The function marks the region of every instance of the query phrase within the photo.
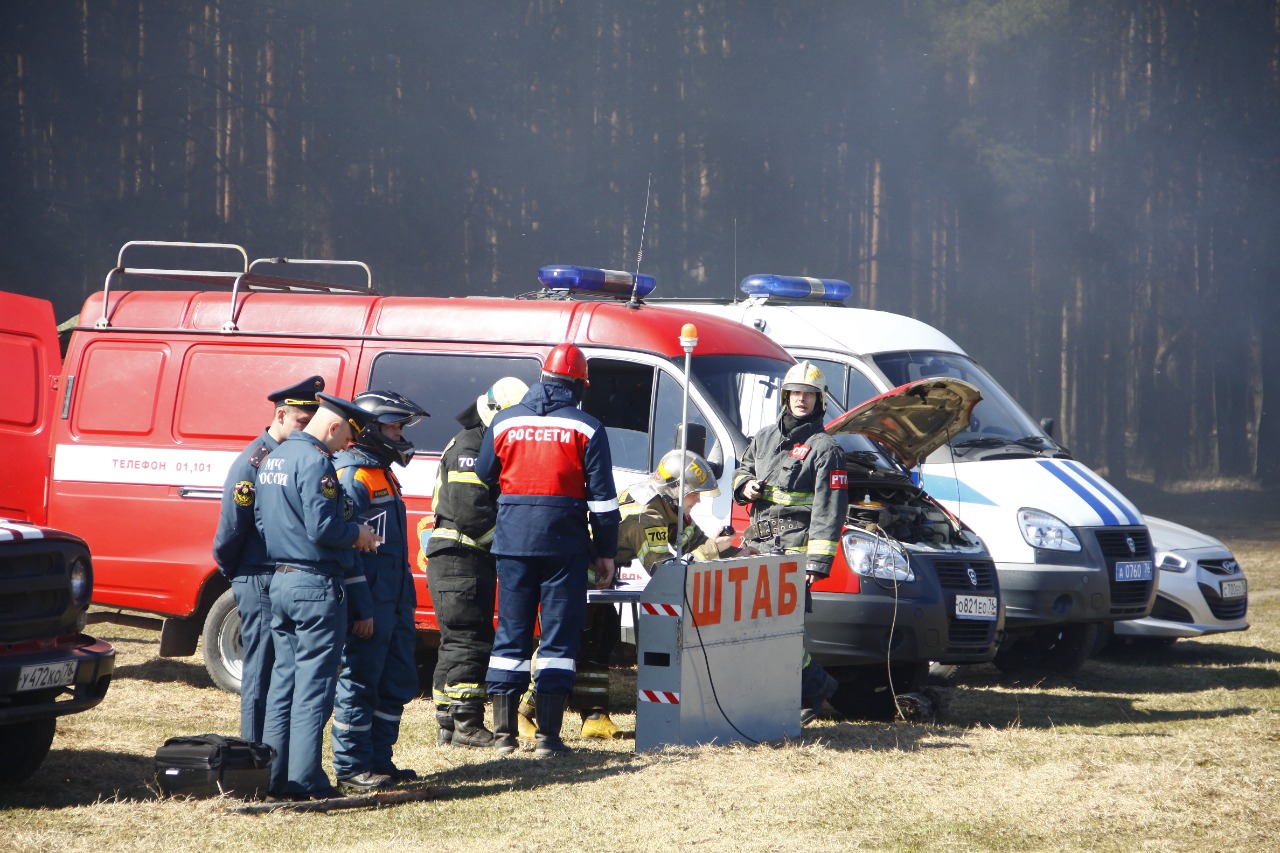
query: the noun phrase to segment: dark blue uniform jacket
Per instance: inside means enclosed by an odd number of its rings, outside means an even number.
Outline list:
[[[264,458],[279,445],[264,429],[264,433],[248,445],[230,466],[221,499],[221,511],[213,546],[214,559],[220,571],[229,579],[241,574],[274,572],[274,562],[268,557],[265,545],[256,527],[255,518],[255,507],[257,469]]]
[[[302,431],[296,430],[264,459],[258,469],[256,500],[256,525],[265,543],[268,555],[277,564],[286,564],[344,581],[363,578],[353,546],[359,536],[358,522],[344,518],[344,502],[330,452],[319,440]],[[348,612],[353,620],[372,616],[372,602],[366,583],[347,584]]]
[[[616,554],[620,518],[607,434],[598,420],[576,408],[573,390],[557,382],[535,383],[520,403],[498,412],[483,439],[475,471],[483,482],[500,490],[496,531],[492,553],[501,556],[550,556],[591,552],[610,558]]]

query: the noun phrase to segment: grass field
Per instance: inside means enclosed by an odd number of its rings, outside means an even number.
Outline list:
[[[595,743],[562,760],[494,759],[488,751],[436,749],[432,709],[419,699],[407,709],[398,759],[450,790],[443,799],[382,808],[318,814],[234,815],[223,810],[239,801],[161,799],[147,785],[155,750],[168,736],[238,729],[238,699],[215,688],[196,659],[158,659],[155,634],[98,625],[118,650],[117,678],[100,708],[60,721],[53,751],[37,775],[21,789],[0,793],[0,835],[6,849],[22,851],[483,850],[581,850],[696,849],[727,850],[935,849],[1274,850],[1280,840],[1280,522],[1270,521],[1210,528],[1232,547],[1250,579],[1250,631],[1178,643],[1166,652],[1111,655],[1089,662],[1074,680],[1018,681],[986,665],[966,671],[951,691],[950,719],[943,726],[820,721],[794,743],[755,747],[703,747],[635,756],[629,742]],[[614,695],[625,704],[629,677],[619,671]],[[635,716],[619,715],[629,729]]]

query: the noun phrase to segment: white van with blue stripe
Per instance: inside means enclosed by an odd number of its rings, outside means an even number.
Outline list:
[[[995,661],[1009,671],[1033,666],[1064,672],[1075,670],[1091,654],[1100,625],[1149,615],[1157,588],[1151,539],[1140,511],[1111,484],[1076,460],[1037,423],[956,343],[933,327],[905,316],[842,306],[852,289],[844,282],[783,276],[750,276],[741,283],[747,299],[733,303],[678,299],[680,307],[727,317],[760,330],[782,344],[795,358],[812,361],[823,371],[837,412],[910,381],[933,377],[961,378],[983,393],[968,428],[923,460],[916,470],[925,490],[979,534],[996,563],[1009,632]]]

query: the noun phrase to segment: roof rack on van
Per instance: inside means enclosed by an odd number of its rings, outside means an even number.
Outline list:
[[[262,258],[249,262],[246,250],[238,244],[177,241],[128,241],[121,247],[116,266],[108,273],[104,284],[102,314],[95,324],[95,328],[101,330],[110,328],[110,308],[109,297],[112,280],[126,275],[170,279],[210,287],[231,287],[232,296],[229,317],[222,327],[223,332],[235,331],[239,305],[238,293],[241,289],[291,291],[358,293],[374,293],[370,269],[365,263],[357,261],[275,258]],[[232,250],[241,256],[240,269],[193,270],[149,267],[126,267],[125,255],[130,248],[143,246],[194,249]],[[321,265],[328,266],[354,266],[364,270],[366,281],[364,287],[267,275],[253,271],[261,264]]]

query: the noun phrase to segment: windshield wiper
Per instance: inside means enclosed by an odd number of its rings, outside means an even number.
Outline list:
[[[1016,439],[1007,437],[993,436],[980,436],[953,443],[951,446],[958,456],[963,456],[972,450],[1006,447],[1015,445],[1038,455],[1042,453],[1058,453],[1062,449],[1056,443],[1041,436],[1032,435]]]
[[[985,436],[971,438],[956,442],[951,444],[952,449],[956,451],[962,451],[957,455],[964,455],[965,452],[981,448],[987,448],[1000,447],[1004,446],[1012,441],[1011,439],[991,436]]]

